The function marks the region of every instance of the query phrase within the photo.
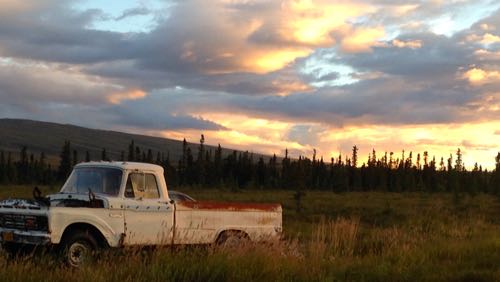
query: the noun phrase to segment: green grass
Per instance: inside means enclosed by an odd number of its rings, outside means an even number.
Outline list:
[[[285,240],[271,244],[259,245],[248,244],[237,250],[223,250],[215,248],[183,248],[179,250],[161,249],[150,251],[119,250],[104,254],[103,258],[83,269],[75,270],[63,267],[54,255],[39,255],[12,260],[0,255],[0,280],[5,281],[237,281],[500,281],[500,200],[489,195],[465,196],[457,200],[450,194],[400,193],[350,193],[308,192],[302,201],[303,207],[302,212],[298,213],[292,191],[247,191],[235,192],[220,190],[180,189],[198,199],[230,201],[279,202],[283,205]],[[11,196],[30,196],[31,187],[0,187],[0,198]],[[57,187],[43,187],[44,191],[56,191]]]

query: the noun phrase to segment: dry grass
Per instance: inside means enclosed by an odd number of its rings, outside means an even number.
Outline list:
[[[254,193],[246,192],[236,193],[221,191],[216,194],[211,191],[213,198],[262,202],[277,201],[283,203],[286,239],[263,244],[249,243],[234,249],[210,247],[182,247],[175,250],[160,248],[153,250],[113,250],[102,255],[101,259],[84,268],[76,270],[63,267],[55,255],[36,255],[10,260],[0,254],[0,280],[5,281],[217,281],[449,281],[500,281],[500,207],[498,199],[485,195],[465,199],[459,204],[454,203],[451,195],[441,194],[400,194],[366,193],[336,194],[310,191],[305,198],[304,212],[299,214],[294,211],[293,200],[290,192],[277,191]],[[198,198],[208,198],[207,191],[191,191]]]

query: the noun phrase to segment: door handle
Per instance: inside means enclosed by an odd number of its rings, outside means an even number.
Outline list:
[[[109,212],[109,216],[113,218],[121,218],[123,216],[121,212]]]

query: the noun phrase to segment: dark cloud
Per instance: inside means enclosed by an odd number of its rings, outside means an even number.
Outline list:
[[[187,88],[216,90],[240,94],[265,95],[284,92],[279,81],[290,81],[284,71],[261,74],[247,71],[245,64],[252,64],[252,56],[256,56],[254,46],[250,46],[241,35],[239,28],[248,28],[253,18],[242,17],[240,13],[249,14],[258,10],[263,13],[270,4],[255,5],[229,4],[225,7],[200,9],[198,1],[183,1],[173,6],[170,17],[158,19],[157,27],[147,33],[122,33],[89,29],[94,20],[105,17],[103,12],[95,9],[79,12],[70,9],[69,4],[62,2],[57,2],[20,12],[14,17],[0,17],[0,55],[16,58],[26,58],[51,62],[84,65],[84,69],[89,73],[110,78],[117,83],[127,85],[134,84],[147,90],[166,88],[179,85]],[[125,11],[121,18],[147,12],[145,8],[135,8]],[[269,41],[260,52],[268,52],[272,45]],[[297,74],[293,74],[293,80],[301,81]],[[274,11],[280,5],[272,4]],[[243,64],[242,59],[250,62]],[[221,16],[223,12],[228,15]],[[196,17],[196,22],[191,21]]]
[[[222,130],[227,128],[208,120],[186,114],[180,109],[180,105],[176,103],[182,101],[169,101],[157,93],[154,93],[143,99],[132,101],[125,101],[119,105],[110,106],[105,110],[113,115],[115,124],[126,125],[142,128],[162,130],[171,129],[169,130],[182,129],[215,130]]]
[[[109,110],[114,114],[113,124],[124,126],[128,126],[150,130],[178,130],[185,129],[208,130],[224,130],[226,128],[214,122],[198,117],[187,115],[171,115],[167,113],[132,112],[125,108],[118,107]]]
[[[113,88],[105,84],[91,83],[85,80],[81,80],[79,76],[70,74],[66,72],[49,69],[49,67],[24,65],[19,66],[13,65],[0,65],[0,96],[1,104],[15,106],[36,111],[40,103],[63,104],[81,106],[91,106],[96,107],[107,102],[105,94],[113,90]]]
[[[103,15],[101,10],[88,10],[81,13],[70,10],[62,1],[49,7],[44,6],[38,10],[27,10],[15,15],[0,16],[0,54],[6,57],[23,58],[53,62],[58,62],[80,64],[87,64],[105,61],[110,61],[126,57],[132,51],[124,47],[130,45],[131,36],[110,32],[85,29],[85,26],[91,23],[95,18]]]
[[[132,85],[148,90],[156,89],[171,88],[178,86],[191,89],[210,91],[217,91],[236,94],[253,95],[267,95],[286,92],[292,84],[307,84],[307,78],[301,76],[295,71],[287,68],[274,72],[266,74],[242,73],[233,73],[210,75],[211,74],[199,75],[188,72],[163,70],[157,69],[149,69],[138,65],[133,61],[128,60],[126,61],[117,61],[109,63],[95,64],[84,68],[85,72],[93,75],[106,77],[121,84]]]
[[[147,15],[151,13],[151,10],[145,7],[137,7],[129,9],[128,9],[124,11],[121,15],[115,18],[116,21],[119,21],[129,17]]]
[[[459,81],[450,86],[449,78],[443,82],[431,83],[416,82],[402,78],[387,77],[376,79],[368,80],[341,87],[326,87],[311,93],[298,93],[283,97],[273,96],[237,96],[229,94],[213,92],[187,91],[163,91],[164,102],[157,101],[161,104],[174,104],[188,112],[241,112],[254,116],[259,116],[264,118],[290,121],[298,123],[309,122],[340,126],[348,124],[391,124],[395,125],[466,122],[491,118],[495,119],[498,113],[494,111],[489,111],[471,106],[476,102],[481,105],[480,101],[484,96],[480,91],[468,86],[466,81]]]
[[[346,54],[342,57],[341,61],[361,71],[378,71],[393,75],[398,75],[421,79],[430,79],[437,76],[453,74],[460,66],[466,66],[472,62],[472,53],[470,46],[458,44],[457,39],[429,33],[421,33],[417,34],[407,34],[398,38],[398,40],[405,41],[414,41],[419,40],[423,46],[415,49],[410,48],[386,47],[376,47],[373,53],[367,53],[351,55]]]
[[[169,104],[162,100],[162,104],[158,104],[157,96],[152,95],[142,100],[126,101],[116,105],[111,102],[110,95],[121,92],[109,85],[93,82],[91,78],[85,77],[78,73],[72,74],[62,71],[56,71],[41,67],[35,69],[21,66],[4,66],[0,65],[0,110],[2,117],[11,117],[49,120],[66,123],[71,123],[100,128],[115,125],[140,128],[144,130],[149,129],[183,129],[220,130],[224,127],[208,120],[175,110],[178,105],[164,106]]]

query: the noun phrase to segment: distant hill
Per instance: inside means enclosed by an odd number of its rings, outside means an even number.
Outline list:
[[[72,149],[78,150],[80,160],[84,159],[86,151],[89,151],[92,159],[99,159],[103,148],[105,147],[108,157],[115,160],[120,158],[121,151],[125,151],[125,158],[127,157],[128,147],[132,140],[143,150],[151,149],[156,160],[156,152],[166,153],[165,154],[169,153],[171,161],[176,161],[180,159],[182,155],[182,140],[178,140],[104,130],[92,129],[73,125],[18,119],[0,119],[0,150],[14,152],[19,152],[22,146],[27,146],[29,152],[38,154],[44,152],[50,160],[56,161],[58,158],[65,140],[70,140]],[[196,155],[198,144],[188,143],[195,157]],[[234,151],[229,149],[223,149],[223,155],[226,155]],[[214,150],[215,147],[207,145],[205,148]]]

